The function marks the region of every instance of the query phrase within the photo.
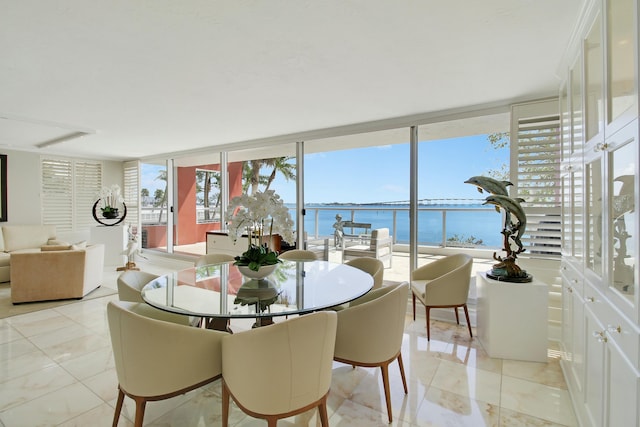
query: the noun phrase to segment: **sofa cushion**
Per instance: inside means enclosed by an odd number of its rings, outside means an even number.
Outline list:
[[[10,264],[10,256],[8,253],[0,252],[0,267],[8,267]]]
[[[48,244],[50,245],[44,245],[39,249],[42,251],[57,251],[68,250],[72,248],[72,246],[70,245],[54,245]]]
[[[39,248],[47,243],[49,239],[56,237],[56,230],[55,225],[16,225],[14,226],[3,226],[2,231],[4,243],[4,249],[6,252],[10,252],[22,249],[35,248]]]

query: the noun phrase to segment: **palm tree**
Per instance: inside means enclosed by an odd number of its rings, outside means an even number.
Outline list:
[[[296,178],[295,169],[295,165],[289,162],[293,157],[280,157],[274,159],[273,168],[268,180],[265,191],[269,189],[271,184],[275,179],[278,172],[284,177],[286,181],[295,180]]]
[[[275,179],[278,172],[288,181],[296,179],[295,170],[295,165],[291,163],[292,157],[278,157],[276,158],[251,160],[245,163],[243,170],[243,192],[248,193],[249,187],[252,195],[258,191],[260,185],[265,185],[265,191],[269,189],[271,184]],[[271,167],[272,171],[268,176],[264,175],[260,175],[260,170],[264,167]]]
[[[158,223],[161,224],[162,222],[162,217],[163,211],[167,201],[167,192],[168,188],[167,177],[167,171],[165,170],[161,170],[159,174],[155,179],[158,180],[163,180],[165,183],[165,188],[162,194],[161,200],[160,200],[158,204],[160,208],[159,216],[158,219]],[[159,195],[157,190],[155,194]]]

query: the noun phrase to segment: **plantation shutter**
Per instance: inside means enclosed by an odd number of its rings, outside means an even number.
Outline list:
[[[87,230],[96,223],[92,213],[94,204],[98,198],[98,195],[102,185],[102,163],[87,161],[74,161],[74,199],[75,203],[74,210],[74,220],[73,231],[82,231]]]
[[[97,200],[102,183],[102,166],[100,162],[54,158],[41,158],[41,183],[42,195],[41,200],[42,224],[55,225],[58,232],[68,232],[87,231],[93,223],[92,212],[93,203]]]
[[[54,159],[42,159],[41,163],[42,173],[42,204],[41,208],[43,224],[50,225],[56,225],[57,232],[68,231],[72,231],[73,205],[72,162],[68,160]]]
[[[140,162],[136,161],[124,162],[124,185],[123,192],[124,202],[127,207],[127,212],[126,223],[132,226],[137,234],[140,226],[140,175],[139,171],[140,167]]]
[[[561,203],[560,152],[560,123],[558,99],[542,101],[512,106],[511,179],[514,187],[510,194],[512,198],[521,198],[525,200],[521,204],[527,216],[527,225],[522,240],[528,254],[534,257],[559,257],[561,253]]]

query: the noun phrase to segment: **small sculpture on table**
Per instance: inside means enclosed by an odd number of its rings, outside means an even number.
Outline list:
[[[340,214],[336,214],[335,218],[336,222],[332,225],[335,230],[334,235],[334,241],[335,247],[337,247],[341,246],[343,237],[343,229],[344,223]]]
[[[525,251],[521,240],[526,227],[526,215],[521,205],[526,200],[519,198],[510,198],[506,187],[514,184],[508,181],[500,181],[492,178],[480,176],[475,176],[470,178],[465,182],[476,186],[480,193],[486,192],[490,193],[483,204],[492,204],[499,213],[501,209],[505,211],[504,227],[501,233],[503,237],[503,250],[507,253],[506,257],[497,256],[494,251],[493,257],[498,263],[493,265],[492,270],[487,273],[487,277],[496,280],[523,283],[532,281],[533,277],[516,264],[517,255]]]
[[[127,259],[125,266],[116,268],[116,272],[117,271],[140,270],[136,265],[134,261],[134,257],[138,249],[138,244],[137,233],[131,231],[130,225],[128,231],[129,238],[128,243],[126,249],[122,253],[122,255],[126,255]]]

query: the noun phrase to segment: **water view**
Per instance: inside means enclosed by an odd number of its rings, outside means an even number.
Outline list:
[[[469,243],[470,245],[500,248],[502,244],[500,231],[502,227],[502,216],[493,209],[479,204],[437,204],[439,205],[419,206],[418,219],[418,245],[442,245],[444,241],[459,243]],[[387,227],[395,237],[396,244],[409,244],[409,205],[404,205],[318,204],[306,204],[305,229],[309,235],[333,236],[336,213],[340,214],[343,221],[351,221],[371,224],[372,229]]]

